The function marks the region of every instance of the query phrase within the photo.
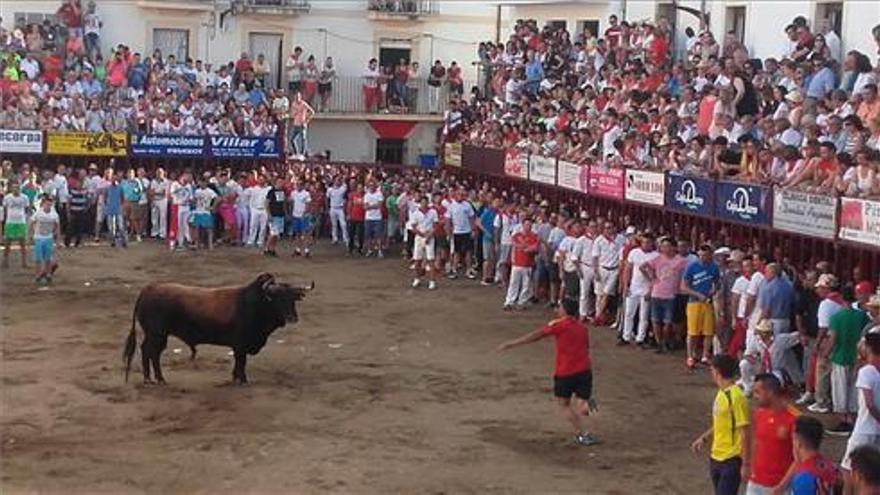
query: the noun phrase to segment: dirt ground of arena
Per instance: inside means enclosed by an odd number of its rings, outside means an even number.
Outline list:
[[[605,494],[708,493],[706,460],[689,453],[688,444],[707,424],[712,392],[707,372],[687,373],[679,359],[615,346],[611,330],[596,329],[592,341],[599,411],[594,428],[605,443],[589,449],[575,447],[551,400],[552,342],[546,342],[500,355],[493,350],[501,341],[537,327],[550,316],[543,308],[515,314],[501,312],[501,290],[483,288],[469,281],[444,281],[437,292],[409,288],[409,275],[400,259],[350,259],[325,244],[312,259],[264,258],[252,250],[222,248],[210,253],[172,253],[151,242],[124,251],[101,247],[61,251],[62,266],[51,289],[37,290],[30,273],[16,267],[2,272],[2,412],[0,418],[3,493],[601,493]],[[158,280],[207,285],[246,283],[260,271],[272,271],[285,281],[316,281],[317,289],[299,306],[300,322],[275,332],[263,352],[249,361],[250,386],[231,387],[231,359],[225,348],[202,346],[194,363],[183,343],[172,338],[162,360],[169,385],[144,387],[137,368],[130,384],[123,383],[120,355],[137,292],[145,283]]]

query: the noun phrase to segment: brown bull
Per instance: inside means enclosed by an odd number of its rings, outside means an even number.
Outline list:
[[[136,346],[136,321],[141,325],[144,335],[141,347],[144,382],[151,383],[151,366],[158,384],[165,384],[160,365],[160,357],[167,344],[168,335],[175,335],[190,347],[193,358],[198,344],[213,344],[232,348],[234,355],[233,381],[239,385],[247,382],[245,370],[247,355],[256,355],[262,348],[273,331],[289,323],[295,323],[298,319],[295,304],[314,288],[314,281],[309,287],[298,287],[276,282],[273,275],[264,272],[248,285],[216,288],[193,287],[170,283],[156,283],[146,286],[140,293],[133,312],[132,327],[124,346],[125,376],[127,381]]]

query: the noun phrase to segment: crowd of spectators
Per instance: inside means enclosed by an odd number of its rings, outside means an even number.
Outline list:
[[[840,39],[825,21],[815,33],[803,17],[795,18],[786,28],[788,42],[777,58],[754,59],[733,33],[719,44],[708,30],[696,35],[690,29],[683,51],[671,50],[669,25],[662,18],[657,24],[620,22],[612,15],[602,38],[586,31],[575,39],[563,27],[539,27],[535,21],[519,20],[506,43],[482,43],[478,53],[487,83],[448,110],[442,140],[468,143],[472,145],[511,148],[577,163],[660,170],[774,184],[809,191],[871,197],[880,197],[880,99],[877,88],[880,64],[872,65],[869,56],[854,50],[841,54]],[[880,49],[880,24],[871,32]]]

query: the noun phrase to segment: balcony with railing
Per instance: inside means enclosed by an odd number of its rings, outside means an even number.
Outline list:
[[[368,0],[368,15],[371,20],[397,22],[402,21],[423,20],[438,13],[438,0]]]
[[[309,12],[311,5],[310,0],[240,0],[237,2],[241,7],[241,9],[245,12],[269,15],[296,15]]]
[[[363,118],[363,114],[373,114],[380,117],[385,116],[403,117],[402,120],[439,120],[448,106],[450,95],[446,84],[436,88],[429,86],[425,80],[421,79],[409,84],[401,96],[394,90],[379,96],[375,108],[367,109],[362,77],[346,76],[334,80],[326,105],[322,105],[321,95],[316,93],[310,96],[304,91],[304,96],[308,98],[312,107],[318,112],[319,118]],[[472,88],[473,82],[467,81],[464,88]]]

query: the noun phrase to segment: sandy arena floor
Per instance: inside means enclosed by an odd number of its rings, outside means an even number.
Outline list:
[[[555,414],[551,399],[552,345],[550,341],[498,355],[493,351],[499,342],[536,327],[550,316],[543,308],[516,315],[501,312],[501,290],[483,288],[469,281],[444,281],[437,292],[409,288],[409,275],[400,259],[350,259],[324,244],[312,259],[267,259],[250,250],[224,248],[210,253],[170,253],[153,242],[119,251],[100,246],[60,252],[62,265],[53,288],[38,290],[13,253],[12,268],[0,273],[2,306],[2,410],[0,416],[3,493],[490,493],[693,494],[709,492],[705,460],[689,453],[688,444],[707,424],[712,392],[707,372],[687,373],[680,359],[615,347],[612,331],[600,328],[593,333],[595,388],[600,407],[595,430],[605,443],[590,449],[573,447],[567,427]],[[273,271],[282,281],[317,281],[317,290],[298,306],[301,322],[277,331],[262,352],[248,363],[250,386],[230,387],[231,360],[225,348],[202,346],[194,363],[182,342],[172,338],[162,360],[168,387],[141,387],[137,356],[132,382],[124,384],[120,356],[138,289],[153,280],[209,285],[249,282],[260,271]]]

